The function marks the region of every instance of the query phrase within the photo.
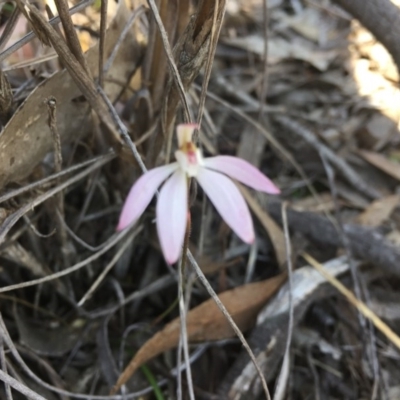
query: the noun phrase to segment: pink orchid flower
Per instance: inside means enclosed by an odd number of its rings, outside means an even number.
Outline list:
[[[264,175],[256,168],[242,159],[231,156],[219,156],[207,158],[203,158],[201,153],[192,141],[192,135],[197,126],[193,124],[182,124],[177,127],[177,133],[179,149],[175,152],[176,162],[150,170],[141,176],[131,188],[122,210],[117,230],[122,230],[135,221],[140,217],[152,199],[162,182],[166,181],[160,192],[156,209],[156,217],[157,229],[162,251],[166,260],[170,264],[176,263],[180,255],[184,239],[187,224],[188,208],[188,178],[195,178],[224,220],[239,237],[246,243],[252,243],[255,237],[252,219],[247,204],[237,187],[230,178],[234,179],[254,189],[271,194],[280,194],[279,189]]]

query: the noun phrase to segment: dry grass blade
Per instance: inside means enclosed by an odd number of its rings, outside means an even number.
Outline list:
[[[3,48],[11,36],[16,25],[19,17],[20,15],[20,11],[18,7],[15,7],[11,16],[8,21],[4,30],[0,38],[0,50]]]
[[[19,49],[23,46],[31,41],[35,36],[35,35],[32,31],[12,45],[1,53],[0,54],[0,62],[2,62],[8,57]],[[70,9],[70,16],[81,11],[87,7],[95,1],[93,0],[84,0]],[[52,25],[56,25],[60,22],[60,18],[58,16],[53,18],[48,22]]]
[[[113,119],[111,118],[109,109],[96,89],[96,85],[76,58],[69,49],[65,42],[61,39],[54,29],[43,17],[35,7],[28,5],[31,17],[34,16],[36,24],[43,31],[69,72],[71,76],[103,123],[109,130],[111,132],[116,143],[122,144],[122,140],[115,127]]]
[[[329,161],[346,179],[350,183],[358,190],[371,199],[376,199],[381,197],[381,194],[361,177],[347,162],[338,156],[328,147],[320,141],[318,139],[313,133],[304,126],[286,116],[280,115],[275,115],[274,119],[283,126],[299,136],[309,143],[315,150]]]
[[[53,143],[48,126],[47,111],[42,101],[57,94],[57,125],[63,145],[82,137],[92,131],[92,119],[90,113],[90,106],[87,102],[78,100],[82,93],[66,69],[54,74],[39,85],[28,97],[22,106],[18,108],[0,135],[0,187],[11,181],[17,181],[25,178],[53,147]],[[120,2],[115,16],[110,25],[106,45],[106,54],[112,53],[114,62],[107,73],[104,90],[108,97],[113,101],[118,97],[121,91],[121,85],[111,78],[117,76],[121,81],[128,80],[137,67],[143,53],[142,49],[132,34],[124,35],[124,39],[119,46],[119,53],[115,56],[114,50],[129,17],[123,2]],[[88,64],[93,75],[97,73],[98,61],[98,47],[94,46],[86,54]],[[134,51],[135,57],[133,60],[130,51]],[[129,152],[130,160],[133,156]],[[105,107],[110,108],[107,102]],[[79,70],[83,71],[81,65]]]
[[[149,31],[149,42],[147,48],[147,52],[143,67],[144,81],[151,82],[150,93],[151,97],[152,109],[156,112],[158,112],[163,101],[163,93],[165,89],[166,78],[168,77],[168,62],[162,39],[160,34],[160,30],[154,18],[151,17]],[[175,38],[179,34],[178,29],[178,24],[184,22],[188,15],[182,13],[182,3],[189,4],[176,0],[159,1],[159,13],[166,31],[167,36],[171,45],[175,42]]]
[[[211,75],[212,69],[212,65],[215,54],[217,47],[218,41],[222,26],[223,19],[226,9],[226,1],[223,1],[224,5],[221,13],[220,11],[219,0],[217,0],[215,3],[213,15],[213,20],[210,38],[210,48],[207,59],[206,63],[204,76],[201,93],[199,101],[199,106],[197,120],[197,124],[201,126],[202,119],[207,92],[208,85]],[[196,138],[193,139],[196,141]]]
[[[311,184],[306,174],[300,164],[296,161],[292,155],[266,128],[237,107],[230,104],[215,94],[208,92],[207,96],[221,104],[228,109],[232,110],[232,111],[250,124],[266,138],[268,142],[278,153],[283,159],[288,161],[305,181],[310,191],[317,200],[319,204],[322,204],[317,193]],[[223,77],[220,76],[216,79],[222,81],[220,85],[229,86],[227,82]],[[240,96],[238,96],[239,91],[234,92],[233,87],[230,93],[240,100],[244,99]],[[256,103],[259,107],[259,103],[252,99]],[[278,111],[282,111],[281,106]]]
[[[91,262],[97,259],[120,241],[131,231],[129,229],[117,234],[110,238],[106,245],[97,252],[86,259],[74,265],[59,272],[44,277],[21,283],[0,288],[0,293],[8,292],[14,290],[38,285],[43,283],[52,281],[61,277],[66,276],[86,266]]]
[[[226,0],[221,0],[217,3],[210,0],[203,0],[199,3],[197,13],[190,21],[185,31],[174,48],[174,53],[177,67],[177,71],[182,81],[183,86],[183,90],[187,90],[198,74],[206,61],[210,50],[211,39],[214,23],[214,8],[219,7],[215,12],[217,21],[221,21],[224,13]],[[172,139],[172,128],[174,123],[179,102],[181,96],[176,86],[170,81],[167,87],[162,110],[164,132],[168,139],[166,155],[169,157]]]
[[[247,189],[240,185],[239,188],[246,201],[263,226],[267,232],[270,238],[275,251],[276,256],[280,265],[282,266],[286,263],[287,259],[287,252],[285,242],[285,236],[278,224],[267,214],[253,197]]]
[[[3,336],[4,342],[8,347],[10,351],[23,371],[38,384],[51,391],[59,394],[63,396],[67,396],[73,398],[88,400],[124,400],[136,398],[143,396],[148,393],[153,391],[152,387],[133,393],[121,395],[106,396],[87,394],[75,393],[67,391],[51,385],[45,382],[40,378],[36,375],[33,372],[26,364],[18,352],[9,334],[0,313],[0,335]],[[39,398],[36,400],[43,400],[43,398]]]
[[[92,172],[99,168],[103,165],[110,161],[114,157],[110,157],[99,161],[89,167],[85,170],[77,174],[71,178],[67,180],[58,186],[39,196],[35,199],[29,202],[25,205],[12,214],[8,216],[0,227],[0,244],[4,241],[6,236],[9,231],[21,217],[38,205],[60,192],[72,184],[82,179]]]
[[[104,82],[104,69],[103,71],[104,58],[105,46],[106,34],[107,14],[108,0],[101,0],[100,23],[100,28],[99,51],[99,69],[98,73],[99,81],[99,86],[103,88]]]
[[[374,324],[375,327],[384,335],[400,350],[400,337],[385,323],[364,303],[356,298],[356,296],[339,281],[334,277],[328,273],[320,263],[307,253],[303,253],[302,255],[304,259],[320,273],[333,286],[341,293],[345,296],[348,301],[361,313]]]
[[[279,289],[286,278],[286,274],[281,274],[276,277],[260,282],[248,284],[222,293],[218,297],[225,306],[227,311],[232,317],[237,326],[241,331],[249,329],[253,325],[259,311],[265,304]],[[235,335],[235,331],[212,298],[189,311],[186,318],[188,341],[192,343],[206,341],[214,341],[229,338]],[[111,393],[115,393],[122,387],[141,365],[163,352],[177,346],[180,334],[180,318],[176,318],[167,325],[144,344],[132,359],[119,378]]]
[[[54,0],[56,6],[59,14],[59,16],[65,32],[65,37],[69,48],[78,61],[88,74],[89,76],[90,72],[80,45],[78,37],[73,23],[71,17],[67,1],[65,0]]]
[[[28,398],[34,400],[46,400],[44,397],[38,394],[12,377],[1,370],[0,371],[0,380],[1,380],[6,384],[10,386]]]
[[[287,202],[282,205],[282,216],[285,238],[288,278],[289,296],[288,329],[284,356],[280,373],[278,377],[273,400],[283,400],[287,391],[290,369],[290,351],[292,340],[294,324],[294,313],[293,290],[292,255],[287,216],[286,210],[287,206]]]
[[[186,122],[190,122],[190,113],[186,97],[184,84],[183,83],[177,66],[175,62],[170,43],[163,23],[157,7],[154,0],[148,0],[148,3],[157,24],[161,37],[163,43],[164,51],[166,52],[167,58],[171,73],[172,78],[178,90],[184,110]]]
[[[143,230],[141,226],[133,232],[125,241],[120,247],[110,262],[106,266],[98,277],[78,303],[77,303],[79,307],[82,307],[86,301],[90,298],[101,283],[105,277],[119,260],[123,254],[132,243],[133,239]]]
[[[259,378],[265,395],[268,400],[271,400],[271,398],[266,380],[254,354],[252,350],[244,337],[242,333],[229,313],[226,309],[224,305],[220,300],[218,296],[213,289],[202,271],[196,261],[191,252],[188,249],[187,257],[199,278],[214,301],[227,320],[242,344],[244,348],[249,356],[257,372]]]

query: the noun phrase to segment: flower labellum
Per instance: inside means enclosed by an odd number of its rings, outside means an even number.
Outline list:
[[[131,188],[122,210],[117,230],[122,230],[132,223],[138,220],[152,199],[159,186],[165,181],[161,189],[156,208],[156,217],[157,229],[162,251],[167,262],[173,265],[178,259],[181,252],[186,229],[188,209],[188,178],[195,178],[223,219],[244,242],[251,244],[254,240],[254,230],[251,216],[247,205],[239,190],[230,178],[234,179],[256,190],[272,194],[280,194],[279,189],[263,174],[259,170],[243,159],[231,156],[219,156],[207,158],[203,158],[201,152],[192,141],[192,136],[197,124],[182,124],[177,127],[177,132],[179,149],[175,153],[176,162],[150,170],[141,176]]]

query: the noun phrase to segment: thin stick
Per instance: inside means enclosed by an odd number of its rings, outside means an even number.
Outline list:
[[[256,369],[262,385],[267,400],[271,400],[271,398],[265,378],[262,372],[255,356],[247,342],[242,333],[223,304],[220,300],[218,296],[213,289],[190,251],[191,250],[187,250],[187,256],[189,261],[196,272],[200,280],[223,314],[227,319],[229,323],[241,342],[243,346],[249,355]]]
[[[60,389],[45,382],[31,371],[22,358],[16,348],[9,334],[0,313],[0,335],[3,336],[4,340],[13,356],[27,375],[40,385],[52,391],[61,395],[88,400],[125,400],[140,397],[153,391],[152,387],[147,388],[137,392],[121,395],[105,396],[85,394],[75,393]],[[40,396],[41,397],[32,397],[33,400],[47,400]],[[12,387],[12,381],[8,381]],[[38,396],[35,392],[31,392]],[[14,380],[15,382],[20,383]]]
[[[1,370],[5,373],[7,374],[7,365],[5,356],[4,351],[4,347],[3,338],[0,334],[0,358]],[[11,400],[13,399],[11,391],[10,385],[8,382],[4,381],[6,396],[7,400]]]
[[[290,237],[289,233],[286,208],[287,208],[287,202],[282,203],[282,217],[285,239],[286,255],[288,276],[288,280],[289,292],[288,290],[289,308],[288,313],[289,315],[288,330],[284,357],[280,373],[278,377],[274,396],[274,400],[283,400],[288,386],[287,382],[289,378],[290,368],[290,350],[293,332],[294,321],[294,317],[293,313],[294,309],[293,300],[293,287],[292,274],[293,270],[292,261],[292,255]]]
[[[367,318],[374,324],[376,328],[382,332],[400,351],[400,337],[385,323],[364,303],[356,298],[356,296],[339,281],[334,277],[326,271],[326,270],[320,263],[307,253],[302,253],[302,257],[312,266],[328,281],[341,293],[345,296],[350,303],[354,306]]]
[[[171,47],[168,38],[167,34],[157,7],[154,0],[148,0],[148,3],[157,24],[166,54],[170,69],[171,69],[171,75],[176,85],[180,95],[184,111],[185,122],[188,123],[190,122],[190,113],[188,104],[184,88],[178,69],[176,65]]]
[[[0,54],[0,63],[12,54],[29,42],[35,38],[35,34],[32,31],[11,46],[1,53]],[[93,3],[96,0],[85,0],[68,10],[71,16],[72,15],[81,11]],[[60,21],[60,17],[58,16],[53,18],[48,22],[52,25],[57,25]]]
[[[268,77],[268,27],[269,21],[268,4],[268,0],[262,0],[263,7],[263,34],[264,44],[262,60],[262,65],[263,69],[261,87],[259,95],[259,113],[258,118],[260,122],[263,111],[264,100],[266,96],[267,91]]]
[[[20,11],[18,7],[15,7],[10,18],[8,20],[4,30],[0,37],[0,49],[2,49],[10,38],[13,32],[18,21],[18,19],[20,15]]]
[[[101,0],[100,21],[100,28],[99,51],[99,69],[98,73],[99,79],[99,86],[102,87],[104,86],[104,72],[103,68],[104,60],[105,42],[106,36],[107,14],[108,0]]]
[[[216,0],[214,5],[213,22],[211,31],[210,44],[209,51],[206,63],[204,77],[199,102],[199,109],[197,119],[197,123],[200,129],[201,125],[205,102],[207,95],[207,89],[211,74],[213,61],[215,54],[217,46],[218,40],[222,26],[223,17],[226,11],[227,1],[224,2],[224,6],[220,20],[218,21],[219,0]],[[193,140],[195,143],[198,142],[198,131],[196,130]],[[218,26],[216,25],[219,22]]]
[[[45,277],[36,279],[21,283],[7,286],[0,288],[0,293],[8,292],[14,290],[37,285],[54,280],[59,278],[70,274],[82,268],[97,259],[115,245],[121,240],[129,233],[130,233],[130,229],[126,229],[117,234],[115,234],[107,244],[100,250],[86,259],[78,263],[73,266],[59,272],[49,275]]]
[[[110,56],[102,69],[103,73],[107,73],[114,61],[116,57],[118,51],[125,38],[130,31],[133,25],[137,18],[141,16],[146,10],[142,5],[133,11],[133,12],[120,35],[117,42],[114,47]]]
[[[92,172],[108,162],[108,159],[104,159],[97,162],[78,174],[67,180],[58,186],[39,196],[30,202],[26,204],[12,214],[7,217],[0,228],[0,244],[4,241],[6,236],[9,231],[21,217],[31,210],[35,207],[79,180],[82,179]]]
[[[66,0],[54,0],[54,2],[58,11],[61,22],[65,32],[66,41],[70,50],[77,60],[89,75],[90,75],[89,69],[82,51],[78,36],[72,21],[70,11]]]
[[[125,241],[118,250],[112,259],[108,264],[102,271],[101,273],[86,293],[78,303],[78,307],[83,306],[86,301],[90,298],[108,273],[113,267],[117,262],[125,251],[131,245],[134,238],[139,234],[143,227],[141,226],[131,234]]]
[[[40,180],[24,186],[18,189],[11,191],[0,197],[0,203],[10,199],[24,193],[48,184],[53,180],[57,180],[67,174],[71,173],[88,165],[93,164],[101,160],[106,160],[106,162],[110,161],[116,157],[115,153],[112,150],[109,154],[98,156],[83,162],[75,165],[63,170],[58,173],[49,176]]]
[[[179,278],[178,289],[179,306],[180,316],[180,328],[181,332],[178,349],[178,370],[180,369],[181,353],[181,346],[183,346],[184,358],[185,359],[187,383],[188,387],[189,397],[191,400],[195,400],[191,370],[190,360],[188,346],[188,340],[186,320],[187,307],[185,305],[185,299],[184,292],[185,280],[184,278],[185,274],[189,241],[191,226],[190,213],[188,217],[181,259],[178,274]],[[182,397],[182,391],[180,374],[178,374],[177,396],[180,400]],[[188,186],[190,189],[190,181]]]
[[[46,400],[46,399],[18,381],[6,373],[1,370],[0,371],[0,380],[2,380],[9,388],[9,386],[13,387],[16,391],[20,392],[28,398],[34,400]]]

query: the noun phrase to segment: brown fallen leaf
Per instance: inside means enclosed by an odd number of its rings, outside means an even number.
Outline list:
[[[380,154],[373,152],[363,150],[359,150],[358,153],[368,162],[377,168],[396,179],[400,181],[400,164],[389,160],[385,157]]]
[[[219,297],[241,331],[248,330],[254,323],[258,313],[265,304],[277,291],[286,279],[286,272],[275,277],[260,282],[248,284],[222,293]],[[233,330],[213,299],[209,299],[200,305],[189,311],[187,318],[187,330],[189,342],[213,341],[228,338],[234,336]],[[161,353],[177,346],[180,334],[180,318],[176,318],[157,333],[142,346],[122,373],[113,389],[112,394],[116,393],[122,385],[126,383],[140,366]]]
[[[86,134],[91,128],[90,108],[87,102],[80,101],[81,92],[75,84],[70,75],[65,69],[53,75],[38,86],[18,109],[0,135],[0,189],[7,183],[11,181],[17,181],[29,175],[32,170],[54,146],[48,125],[48,112],[44,100],[52,96],[56,97],[57,103],[57,127],[60,134],[62,143],[73,140]],[[138,46],[133,35],[127,35],[122,44],[112,65],[105,78],[105,91],[112,102],[120,94],[121,90],[120,82],[127,82],[136,67],[136,62],[141,56]],[[119,3],[117,13],[108,30],[105,51],[106,57],[110,55],[127,22],[129,14],[123,1]],[[97,76],[98,56],[98,46],[94,46],[85,56],[92,74]]]
[[[365,226],[376,227],[381,225],[384,221],[388,219],[398,204],[400,199],[399,195],[391,195],[375,201],[370,204],[364,212],[360,214],[357,218],[357,222]]]

